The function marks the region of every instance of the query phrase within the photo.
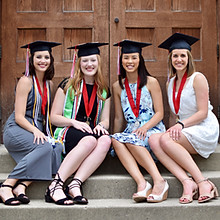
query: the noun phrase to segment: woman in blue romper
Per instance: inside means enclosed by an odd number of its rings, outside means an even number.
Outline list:
[[[127,40],[125,40],[113,46],[121,46],[120,71],[119,80],[113,84],[114,104],[115,108],[114,133],[112,136],[112,143],[116,153],[123,165],[135,181],[137,184],[137,193],[133,194],[133,199],[137,202],[145,201],[152,202],[161,202],[167,198],[169,185],[160,174],[154,161],[151,155],[151,151],[148,144],[148,139],[151,134],[163,132],[165,131],[165,127],[162,121],[163,115],[163,106],[161,89],[157,80],[150,76],[145,66],[143,57],[141,53],[142,48],[151,45],[148,43],[144,43]],[[139,169],[138,164],[145,168],[152,178],[154,183],[153,190],[150,183],[146,181]],[[123,132],[123,124],[125,118],[127,124],[125,129]]]

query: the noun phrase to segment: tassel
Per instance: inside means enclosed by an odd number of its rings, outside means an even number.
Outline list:
[[[75,46],[74,54],[73,63],[71,71],[71,76],[69,77],[73,78],[75,68],[76,54],[76,47],[78,46]]]
[[[118,49],[117,62],[117,75],[120,75],[120,46],[118,43]]]
[[[26,56],[26,63],[25,76],[27,76],[28,78],[29,74],[29,50],[30,52],[29,48],[29,44],[27,49]]]

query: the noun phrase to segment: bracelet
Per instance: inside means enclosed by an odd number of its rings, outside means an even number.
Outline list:
[[[103,129],[107,129],[100,123],[97,124],[102,127]]]
[[[184,128],[184,124],[180,121],[175,122],[179,124],[182,126],[182,130]]]

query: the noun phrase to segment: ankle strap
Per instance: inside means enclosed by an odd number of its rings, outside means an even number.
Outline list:
[[[27,190],[27,185],[22,182],[18,182],[17,185],[23,185]]]
[[[193,181],[193,179],[191,178],[186,178],[181,181],[182,183],[187,180]]]
[[[13,186],[5,184],[1,184],[0,187],[7,187],[13,189]]]
[[[207,178],[204,179],[199,181],[196,183],[198,184],[202,182],[210,180]]]
[[[58,189],[63,189],[63,185],[64,183],[61,179],[59,173],[57,173],[58,179],[55,179],[51,182],[55,182],[55,186],[50,189],[51,193],[52,197],[53,196],[55,191]]]
[[[82,181],[77,178],[73,178],[72,181],[73,182],[74,181],[77,183],[73,183],[69,185],[70,190],[71,189],[76,187],[81,188],[82,182]]]

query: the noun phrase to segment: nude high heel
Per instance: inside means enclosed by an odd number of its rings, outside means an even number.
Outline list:
[[[199,196],[198,203],[203,203],[208,201],[212,199],[214,199],[219,196],[219,194],[216,186],[207,178],[205,179],[204,179],[200,181],[197,182],[198,185],[200,183],[206,181],[212,186],[212,191],[211,189],[210,193],[206,193]],[[201,198],[206,197],[203,199]]]
[[[183,204],[187,204],[192,202],[194,198],[195,199],[198,199],[198,186],[197,188],[193,190],[192,195],[193,196],[186,194],[181,196],[180,200],[179,198],[179,203]],[[193,181],[194,182],[192,178],[187,178],[181,181],[182,183],[187,180]]]

